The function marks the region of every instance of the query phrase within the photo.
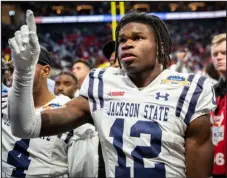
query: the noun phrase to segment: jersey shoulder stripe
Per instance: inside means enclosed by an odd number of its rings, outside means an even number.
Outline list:
[[[98,77],[98,82],[99,80],[98,85],[98,97],[100,102],[100,106],[102,109],[104,104],[103,93],[103,73],[104,73],[106,69],[103,69],[99,72]]]
[[[88,97],[92,100],[93,106],[93,111],[95,111],[97,107],[96,104],[96,99],[95,101],[93,93],[94,83],[94,79],[95,69],[93,70],[89,73],[89,78],[88,93]]]
[[[187,113],[186,112],[185,120],[184,120],[186,124],[189,124],[192,116],[195,112],[195,110],[198,100],[200,96],[203,91],[204,87],[203,88],[204,82],[206,79],[206,77],[201,76],[198,81],[197,84],[197,85],[193,94],[190,101]]]
[[[97,110],[98,106],[98,103],[100,103],[100,107],[102,108],[104,104],[103,93],[103,89],[104,85],[103,80],[103,75],[106,70],[107,69],[93,69],[89,74],[88,94],[89,99],[91,99],[92,105],[92,110],[93,112]],[[98,93],[98,95],[96,95],[96,90]]]
[[[178,101],[175,115],[178,117],[180,117],[181,111],[182,111],[182,107],[184,103],[186,96],[189,90],[189,86],[187,85],[185,85],[180,96]],[[192,82],[193,79],[195,75],[191,74],[191,76],[190,74],[187,80],[190,82]]]

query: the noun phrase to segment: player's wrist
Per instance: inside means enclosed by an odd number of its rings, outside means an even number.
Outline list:
[[[34,70],[35,67],[37,63],[38,59],[37,57],[37,60],[33,61],[31,61],[28,59],[26,59],[26,61],[16,59],[14,60],[13,58],[14,64],[13,64],[14,66],[14,70],[15,70],[23,74],[24,73],[30,72],[30,70]]]
[[[29,73],[34,70],[35,66],[33,65],[34,66],[24,67],[25,68],[17,67],[15,65],[14,70],[15,71],[16,71],[21,74],[24,74]]]
[[[25,82],[29,82],[29,83],[33,82],[34,74],[34,69],[29,68],[31,69],[26,68],[28,69],[19,69],[15,68],[14,71],[13,78],[14,82],[25,84],[27,83]]]

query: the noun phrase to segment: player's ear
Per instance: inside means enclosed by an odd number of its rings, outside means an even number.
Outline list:
[[[41,72],[41,76],[47,78],[48,78],[48,76],[50,72],[50,66],[48,65],[44,65],[46,66],[42,66]]]

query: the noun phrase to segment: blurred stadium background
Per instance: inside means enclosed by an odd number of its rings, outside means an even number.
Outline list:
[[[6,62],[10,60],[10,50],[8,46],[8,40],[19,27],[25,23],[25,13],[27,9],[32,9],[35,15],[38,28],[38,32],[40,43],[48,49],[52,54],[54,59],[52,76],[62,70],[71,70],[73,62],[79,59],[86,60],[94,67],[99,66],[107,61],[102,52],[103,45],[112,38],[111,5],[111,1],[95,2],[88,1],[72,2],[64,1],[52,2],[11,2],[2,2],[2,56]],[[176,53],[187,46],[189,54],[188,61],[191,68],[195,73],[203,70],[206,65],[211,62],[210,55],[210,46],[211,38],[216,34],[226,32],[226,2],[147,2],[132,1],[134,2],[124,2],[124,13],[134,10],[157,14],[160,17],[166,22],[171,34],[173,45],[171,57],[172,57],[172,63],[176,63]],[[120,20],[120,7],[118,1],[116,5],[117,20]]]

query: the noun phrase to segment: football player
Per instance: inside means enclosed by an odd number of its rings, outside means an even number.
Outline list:
[[[38,114],[34,113],[34,107],[32,103],[32,95],[30,91],[32,87],[32,66],[36,64],[39,51],[39,44],[36,32],[36,28],[33,11],[27,10],[27,26],[30,35],[23,35],[30,40],[23,44],[18,40],[10,39],[9,43],[12,49],[13,58],[17,72],[14,78],[14,84],[9,94],[10,110],[10,115],[17,116],[12,122],[11,126],[15,135],[24,138],[56,134],[79,126],[93,119],[100,138],[106,169],[106,177],[156,177],[160,178],[173,177],[206,178],[212,174],[213,156],[213,150],[210,131],[209,113],[216,107],[211,85],[207,79],[199,75],[183,74],[170,70],[166,70],[171,50],[171,41],[169,33],[163,21],[156,16],[143,13],[129,13],[120,20],[116,29],[117,45],[116,55],[120,62],[122,68],[93,69],[86,78],[80,90],[80,96],[67,103],[64,108],[43,111]],[[18,103],[29,103],[29,107],[23,104],[18,107]],[[23,46],[25,50],[21,50],[18,46]],[[25,88],[20,86],[26,82]],[[15,94],[20,91],[20,95]]]
[[[94,158],[95,150],[94,148],[96,143],[93,138],[98,139],[96,133],[90,128],[86,129],[87,133],[84,136],[82,145],[80,140],[83,135],[79,135],[76,129],[69,131],[59,135],[35,138],[31,139],[23,139],[13,136],[10,126],[12,118],[8,116],[6,108],[7,106],[5,101],[2,106],[2,176],[5,177],[75,177],[97,177],[97,171],[95,163],[97,164],[97,158]],[[33,93],[35,112],[39,112],[46,109],[53,109],[58,108],[66,104],[71,99],[62,95],[56,96],[49,91],[47,83],[47,79],[50,72],[51,58],[48,52],[45,48],[41,47],[41,50],[38,62],[34,67],[35,73],[32,93]],[[11,107],[10,103],[7,107]],[[26,82],[22,85],[25,86]],[[17,70],[13,71],[17,73]],[[26,105],[28,103],[22,103]],[[20,127],[19,125],[15,127]]]

